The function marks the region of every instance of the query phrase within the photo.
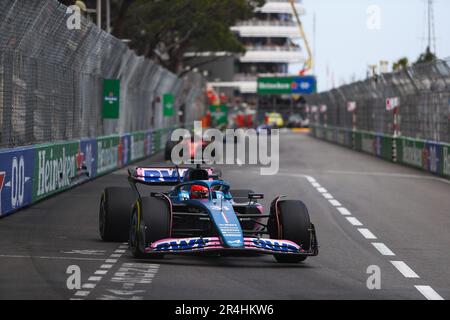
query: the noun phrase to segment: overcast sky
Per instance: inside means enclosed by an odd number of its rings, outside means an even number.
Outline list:
[[[406,55],[413,62],[426,48],[427,23],[426,16],[426,0],[302,0],[307,13],[302,19],[312,47],[314,43],[313,34],[313,16],[316,15],[316,54],[316,74],[318,78],[319,91],[327,90],[332,86],[331,75],[334,74],[335,86],[340,86],[343,82],[350,83],[354,77],[358,80],[365,78],[368,64],[377,64],[380,60],[395,61]],[[440,58],[450,57],[450,0],[436,0],[434,5],[437,53]],[[379,8],[380,19],[378,24],[376,17],[376,8]],[[292,73],[298,71],[299,66],[291,66]],[[372,14],[368,13],[369,8],[375,9]]]

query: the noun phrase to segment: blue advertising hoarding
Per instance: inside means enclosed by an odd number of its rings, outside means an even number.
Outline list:
[[[0,216],[13,212],[21,207],[26,206],[32,203],[33,182],[33,178],[35,163],[35,148],[24,148],[22,149],[6,150],[0,153]]]

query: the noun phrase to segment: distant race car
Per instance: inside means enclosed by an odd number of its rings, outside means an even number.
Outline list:
[[[172,151],[175,146],[180,143],[186,144],[187,150],[189,150],[189,159],[193,160],[197,154],[201,156],[204,150],[211,142],[206,140],[201,137],[194,138],[196,137],[193,134],[190,138],[186,139],[180,139],[180,141],[173,141],[169,140],[166,142],[165,149],[164,157],[166,161],[172,161]],[[179,156],[184,157],[183,151],[181,151]],[[215,153],[213,150],[212,157]]]
[[[233,253],[250,254],[256,253],[273,255],[279,263],[294,263],[303,261],[309,256],[318,256],[318,245],[314,226],[310,221],[308,211],[304,203],[298,200],[287,200],[280,196],[273,200],[269,213],[264,213],[263,206],[256,201],[263,199],[263,195],[247,190],[232,190],[227,182],[221,180],[212,168],[197,168],[181,168],[167,167],[145,168],[139,167],[134,170],[129,170],[129,180],[131,188],[112,187],[105,190],[101,197],[99,224],[101,238],[105,241],[121,242],[128,240],[130,249],[134,257],[139,258],[143,257],[160,258],[167,254],[175,254],[192,253],[203,254],[211,252],[221,254]],[[141,193],[137,186],[172,186],[171,190],[162,192]]]
[[[285,126],[284,120],[281,114],[280,113],[272,112],[273,113],[268,113],[266,116],[266,124],[272,127],[277,128],[281,128]]]

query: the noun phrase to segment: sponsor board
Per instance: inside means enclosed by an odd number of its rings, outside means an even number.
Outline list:
[[[398,140],[399,161],[403,163],[436,174],[444,174],[441,171],[441,165],[442,159],[445,163],[444,148],[440,143],[430,142],[405,138],[402,138]],[[442,167],[443,170],[444,165]]]
[[[120,137],[118,149],[118,167],[120,167],[125,166],[131,162],[131,135],[129,134],[125,134]]]
[[[120,162],[122,162],[123,152],[123,145],[119,136],[113,136],[111,137],[97,138],[97,174],[101,175],[111,171],[119,167],[119,158],[121,159]]]
[[[374,139],[374,135],[366,133],[362,133],[361,136],[361,143],[360,148],[359,150],[376,156],[378,147],[377,139]]]
[[[444,145],[441,147],[442,153],[442,166],[441,172],[443,176],[445,176],[450,177],[450,145]]]
[[[5,215],[32,203],[32,194],[34,163],[35,152],[33,148],[7,150],[0,153],[0,216]]]
[[[72,142],[68,143],[64,143],[38,146],[35,150],[33,182],[33,202],[40,200],[59,191],[67,189],[74,184],[74,180],[78,179],[78,174],[81,170],[82,162],[82,155],[79,146],[79,142]]]
[[[87,178],[93,178],[97,176],[97,139],[88,139],[86,140],[81,140],[79,146],[81,159],[78,159],[78,161],[81,161],[81,166],[80,170],[84,170]]]
[[[145,155],[148,156],[152,155],[152,133],[151,131],[147,131],[145,135]]]
[[[326,133],[325,134],[325,139],[330,142],[334,142],[335,140],[335,130],[327,128],[326,130],[325,128]]]
[[[140,133],[132,134],[130,138],[131,138],[131,161],[135,161],[144,158],[146,154],[146,134],[142,132],[143,133]]]

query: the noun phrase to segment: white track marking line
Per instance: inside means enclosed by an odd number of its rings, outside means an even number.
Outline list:
[[[90,294],[90,291],[77,291],[75,294],[75,296],[81,297],[85,297]]]
[[[365,228],[358,228],[358,230],[366,239],[373,240],[377,239],[377,238],[369,229]]]
[[[93,273],[96,275],[106,275],[108,271],[109,270],[98,270]]]
[[[347,209],[343,207],[338,207],[337,209],[342,215],[346,216],[350,216],[352,215],[350,211]]]
[[[325,197],[323,198],[330,200],[335,198],[331,195],[332,194],[327,193],[325,193],[321,194]]]
[[[337,207],[341,207],[342,205],[339,201],[335,200],[329,200],[329,201],[333,206]]]
[[[115,263],[117,263],[119,258],[126,252],[125,247],[127,247],[124,242],[118,249],[116,249],[109,259],[96,259],[96,261],[100,260],[106,262],[101,265],[99,269],[94,272],[94,276],[89,277],[88,281],[99,282],[102,280],[102,276],[107,274],[109,270],[113,267]],[[87,283],[82,285],[82,289],[88,289],[86,290],[80,290],[73,294],[77,297],[81,297],[85,298],[92,292],[87,290],[91,290],[95,289],[97,285],[96,283]]]
[[[119,260],[115,259],[108,259],[104,262],[108,263],[112,263],[113,264],[117,262]]]
[[[346,219],[354,226],[363,226],[363,225],[357,218],[353,217],[347,217]]]
[[[395,254],[383,243],[372,243],[372,244],[382,255],[389,256],[395,256]]]
[[[328,193],[328,190],[322,187],[318,188],[317,187],[317,191],[321,193]]]
[[[429,300],[444,300],[432,287],[424,285],[416,285],[415,288],[424,296]],[[389,261],[407,278],[420,278],[404,261]],[[305,178],[326,198],[332,195],[327,192],[320,192],[322,191],[326,191],[313,177],[305,175],[293,175],[300,177]],[[372,242],[372,244],[383,256],[395,256],[395,253],[390,250],[384,243],[378,243]],[[327,200],[344,216],[352,216],[351,212],[345,208],[336,200]],[[364,228],[358,228],[358,230],[366,239],[373,240],[378,238],[368,229]],[[358,226],[362,226],[362,223],[354,217],[345,217],[352,225]],[[446,183],[450,183],[450,181],[445,181]],[[402,176],[406,178],[406,175]]]
[[[88,278],[88,281],[101,281],[102,277],[98,276],[92,276]]]
[[[398,270],[404,277],[409,278],[420,278],[405,262],[401,261],[391,261],[391,262]]]
[[[426,299],[431,300],[444,300],[444,298],[439,295],[432,287],[428,286],[422,286],[416,285],[415,287]]]

